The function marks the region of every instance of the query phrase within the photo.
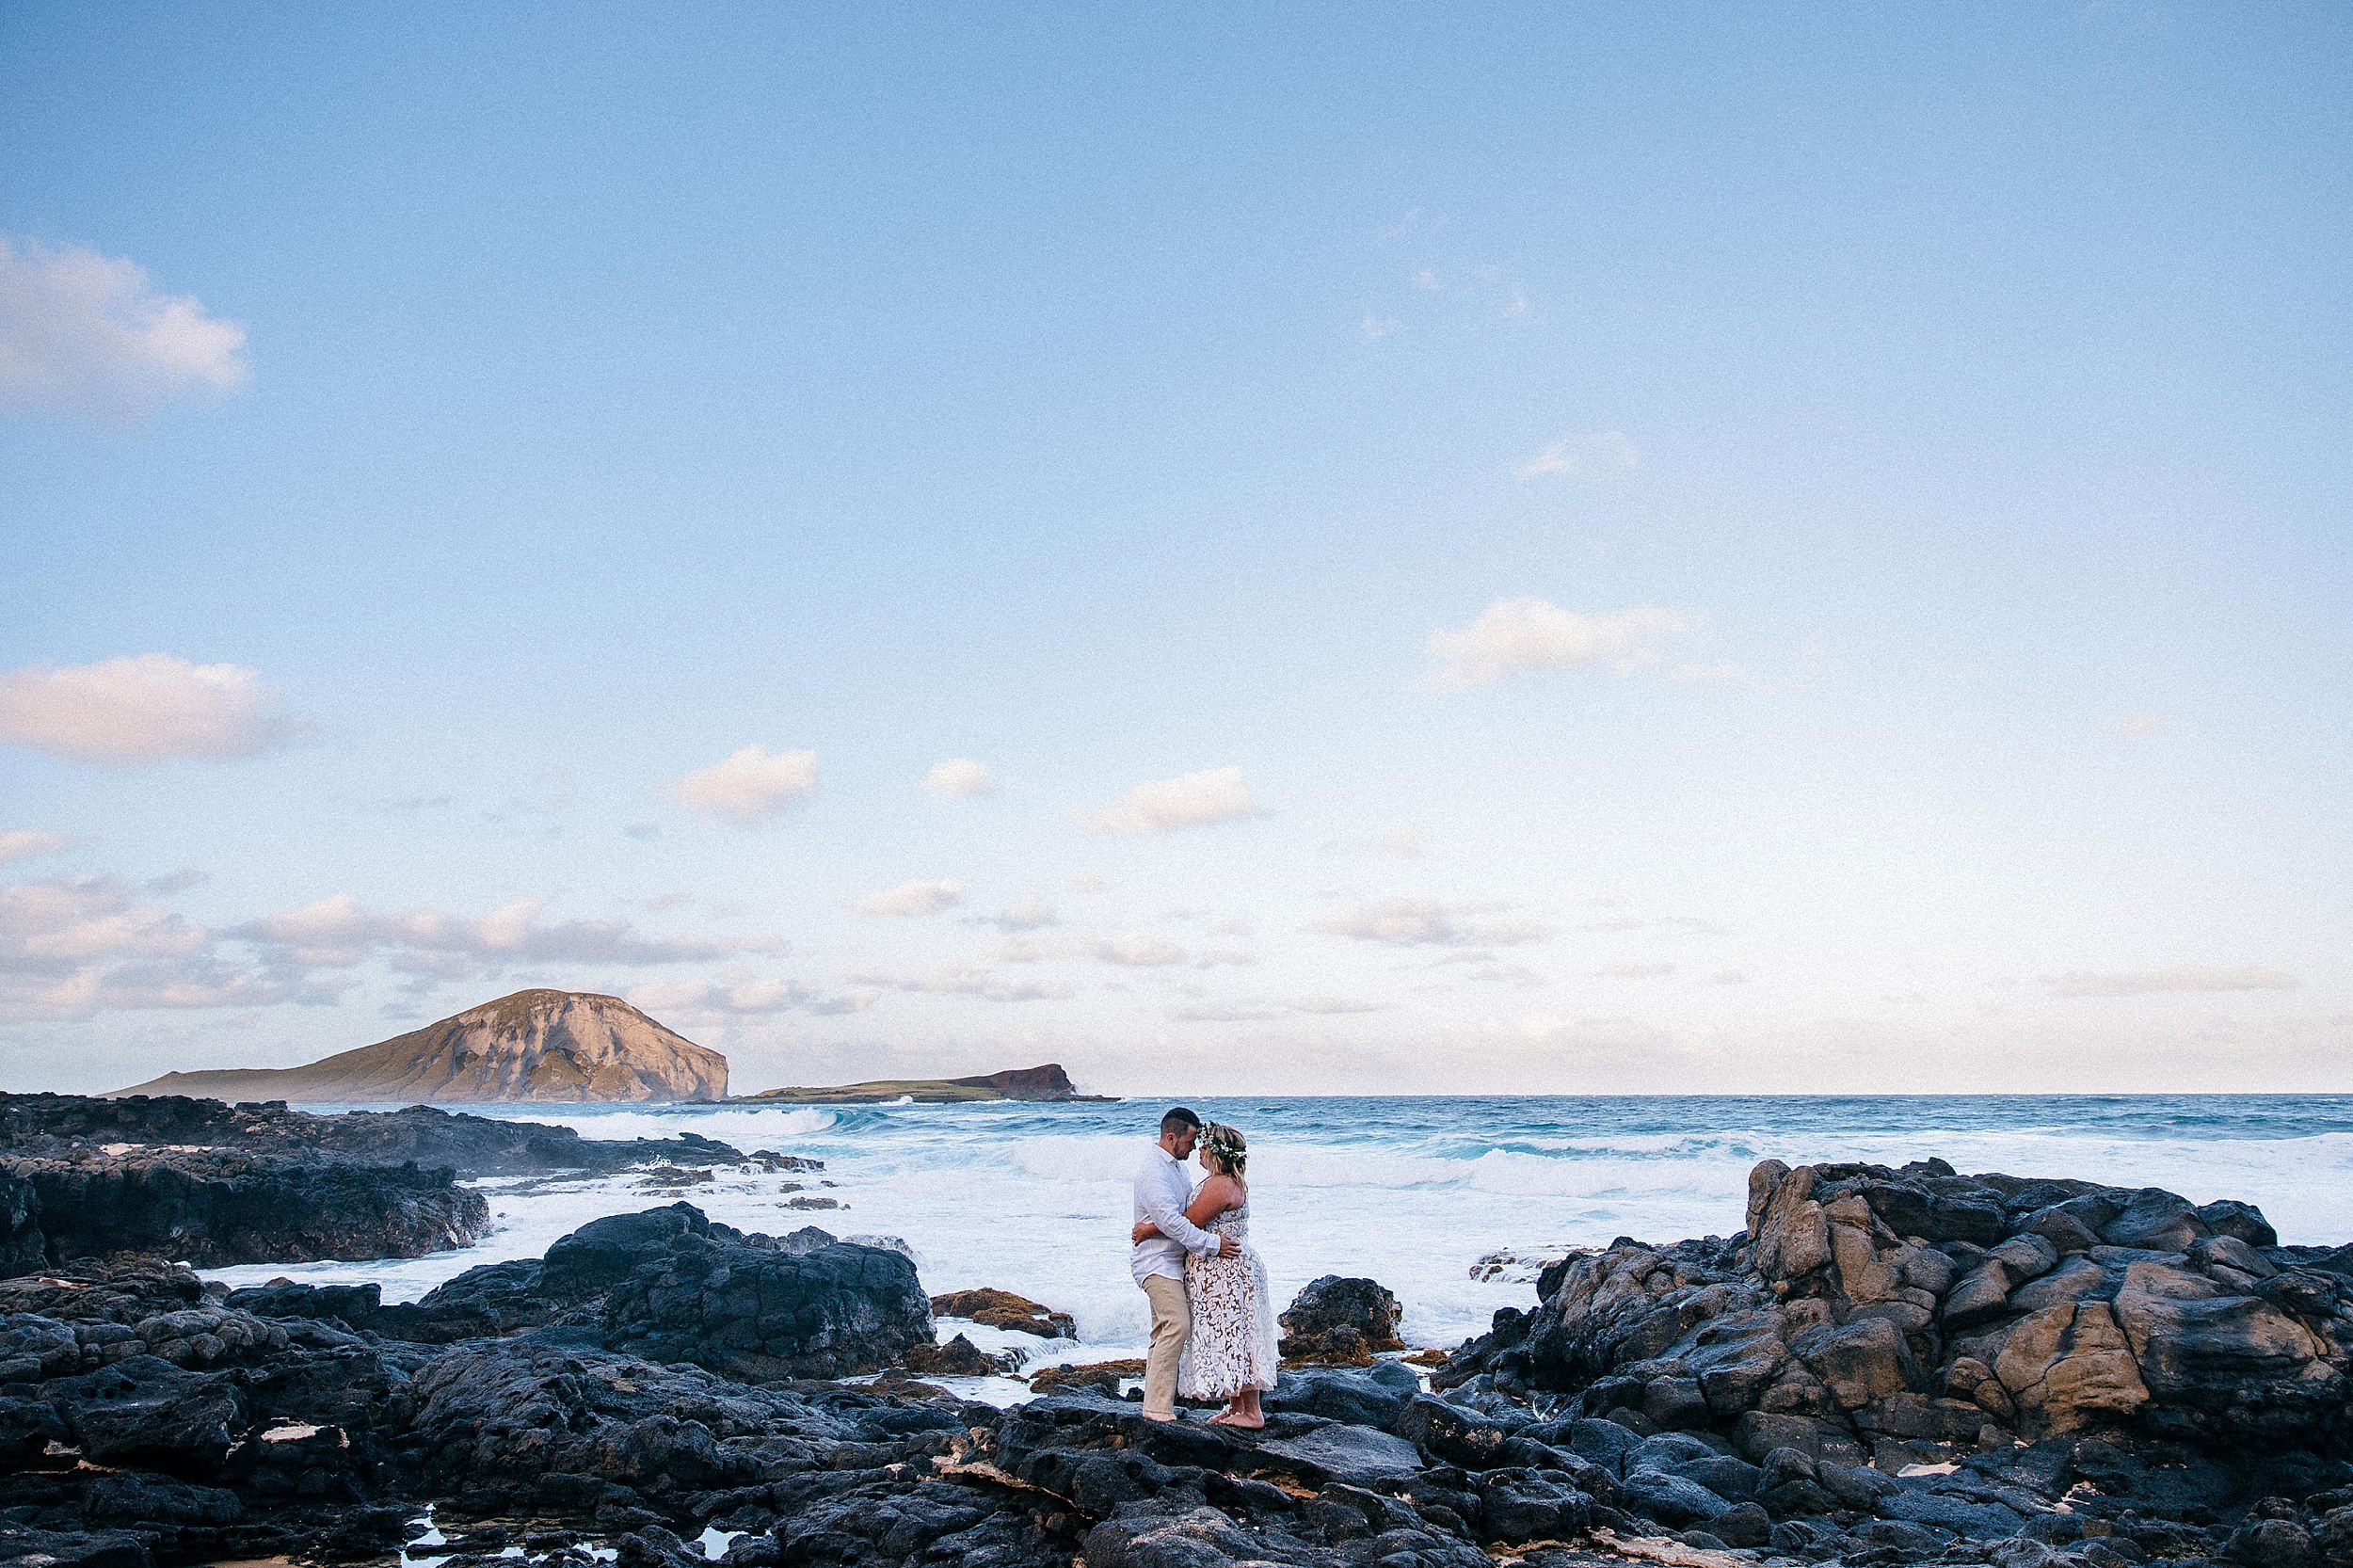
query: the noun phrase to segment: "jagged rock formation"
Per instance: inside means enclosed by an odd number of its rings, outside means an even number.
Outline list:
[[[1135,1402],[1075,1391],[997,1411],[891,1372],[871,1387],[808,1381],[806,1371],[918,1360],[945,1375],[987,1365],[967,1347],[930,1352],[922,1298],[904,1257],[807,1231],[776,1240],[732,1231],[682,1206],[596,1222],[536,1258],[473,1271],[415,1305],[382,1306],[374,1288],[276,1286],[231,1293],[156,1263],[0,1281],[0,1562],[61,1568],[161,1568],[290,1555],[307,1561],[390,1561],[406,1543],[459,1564],[521,1558],[564,1568],[616,1558],[623,1568],[1445,1568],[1852,1564],[1856,1568],[2343,1568],[2353,1560],[2353,1474],[2343,1423],[2313,1430],[2312,1406],[2244,1397],[2178,1402],[2151,1372],[2206,1330],[2240,1333],[2262,1300],[2334,1346],[2344,1253],[2265,1245],[2252,1211],[2087,1187],[1849,1166],[1794,1171],[1762,1169],[1751,1235],[1653,1248],[1626,1242],[1547,1269],[1543,1305],[1460,1353],[1433,1398],[1402,1364],[1284,1372],[1262,1431],[1143,1421]],[[2076,1430],[1941,1440],[1897,1436],[1903,1411],[1985,1400],[1889,1383],[1913,1373],[1958,1368],[1957,1344],[2006,1329],[2005,1348],[2048,1307],[2016,1296],[2067,1265],[2006,1284],[2001,1311],[1961,1284],[1995,1256],[2035,1269],[2039,1249],[2001,1250],[2023,1233],[2124,1276],[2153,1261],[2225,1294],[2146,1293],[2158,1302],[2229,1303],[2133,1339],[2127,1278],[2106,1303],[2150,1400]],[[2277,1358],[2222,1372],[2191,1357],[2204,1388],[2324,1382]],[[2175,1432],[2148,1415],[2180,1402],[2199,1415]],[[417,1537],[426,1504],[442,1536]],[[1785,1325],[1775,1352],[1755,1330]]]
[[[1864,1165],[1787,1166],[1769,1160],[1753,1173],[1746,1233],[1659,1249],[1626,1240],[1546,1269],[1535,1313],[1508,1315],[1442,1376],[1574,1393],[1583,1413],[1650,1430],[1723,1431],[1752,1464],[1783,1448],[1848,1464],[1949,1462],[1955,1450],[1996,1452],[2016,1443],[2108,1431],[2220,1448],[2344,1447],[2353,1435],[2353,1249],[2282,1248],[2258,1210],[2234,1201],[2195,1207],[2171,1192],[1993,1176],[1962,1177],[1938,1160],[1894,1169]]]
[[[683,1038],[616,997],[540,989],[515,993],[392,1039],[289,1069],[174,1072],[118,1095],[191,1095],[231,1099],[279,1099],[300,1103],[417,1103],[712,1101],[726,1098],[728,1070],[725,1057]]]
[[[910,1259],[888,1249],[840,1241],[812,1226],[780,1239],[742,1232],[682,1204],[597,1220],[553,1243],[543,1257],[478,1266],[443,1284],[416,1304],[383,1305],[376,1287],[267,1286],[231,1293],[228,1304],[281,1317],[329,1318],[394,1337],[439,1344],[558,1325],[612,1348],[744,1377],[840,1376],[874,1371],[932,1342],[932,1314]]]
[[[315,1162],[220,1151],[84,1153],[68,1160],[0,1159],[7,1184],[0,1223],[8,1223],[0,1267],[18,1274],[69,1260],[144,1253],[203,1266],[359,1257],[410,1257],[470,1244],[488,1227],[488,1203],[478,1192],[455,1185],[449,1169]]]

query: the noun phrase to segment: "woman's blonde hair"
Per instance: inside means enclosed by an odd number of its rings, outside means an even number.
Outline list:
[[[1248,1156],[1246,1137],[1240,1129],[1222,1122],[1210,1122],[1203,1128],[1199,1141],[1202,1150],[1215,1157],[1225,1171],[1238,1179],[1244,1179]]]

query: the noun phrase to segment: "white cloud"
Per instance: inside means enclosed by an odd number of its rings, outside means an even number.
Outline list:
[[[853,984],[910,993],[961,996],[999,1002],[1017,1002],[1064,999],[1072,995],[1068,987],[1048,982],[1005,982],[969,966],[937,968],[920,975],[860,974],[848,977]]]
[[[1638,468],[1641,456],[1632,441],[1620,431],[1612,429],[1572,435],[1549,443],[1517,470],[1518,476],[1524,479],[1558,474],[1588,478]]]
[[[287,712],[282,697],[252,670],[231,664],[198,665],[167,654],[121,656],[77,667],[39,664],[0,675],[0,739],[77,761],[131,767],[177,759],[218,760],[250,756],[281,743],[307,727],[304,721]]]
[[[1368,314],[1359,322],[1359,334],[1367,342],[1379,342],[1392,334],[1399,325],[1395,317],[1379,317]]]
[[[993,946],[992,954],[998,962],[1025,964],[1056,961],[1087,961],[1122,968],[1171,968],[1182,967],[1200,968],[1253,965],[1258,961],[1253,953],[1236,950],[1196,950],[1160,939],[1132,934],[1108,938],[1077,939],[1057,942],[1018,936],[1005,936]]]
[[[1081,950],[1086,955],[1105,964],[1127,968],[1163,968],[1187,964],[1193,956],[1182,946],[1137,936],[1124,936],[1083,944]]]
[[[1662,643],[1695,627],[1696,618],[1678,610],[1640,607],[1596,616],[1569,611],[1541,598],[1527,596],[1494,601],[1465,628],[1433,632],[1425,648],[1441,664],[1418,683],[1424,689],[1459,691],[1538,672],[1605,665],[1623,675],[1657,660]]]
[[[756,744],[744,747],[717,764],[686,774],[669,782],[666,788],[680,806],[691,811],[747,827],[762,824],[788,808],[805,802],[819,792],[818,758],[810,749],[773,753]]]
[[[927,773],[920,785],[926,792],[944,798],[970,798],[997,793],[1001,787],[991,771],[983,763],[968,758],[955,758],[936,764]]]
[[[645,967],[705,960],[747,952],[781,952],[786,945],[775,938],[664,938],[643,936],[624,920],[543,922],[544,900],[521,897],[474,919],[429,910],[371,912],[347,891],[234,927],[227,935],[279,950],[296,965],[331,968],[354,965],[374,954],[390,954],[398,968],[456,978],[478,976],[520,963],[560,963],[597,966]]]
[[[1396,946],[1429,946],[1480,948],[1514,945],[1543,938],[1550,934],[1548,927],[1529,920],[1487,919],[1501,908],[1493,904],[1446,904],[1428,901],[1394,900],[1362,905],[1349,914],[1312,923],[1306,928],[1312,932]]]
[[[1260,807],[1243,778],[1241,766],[1234,764],[1167,779],[1144,783],[1129,790],[1117,805],[1096,814],[1092,827],[1099,834],[1126,836],[1156,835],[1259,814]]]
[[[1039,929],[1058,923],[1059,916],[1055,909],[1037,897],[1028,895],[1006,905],[996,916],[980,918],[980,923],[991,924],[1005,932],[1022,932]]]
[[[1067,956],[1066,950],[1061,945],[1018,936],[1009,936],[999,940],[992,949],[992,956],[1001,963],[1033,963],[1048,961]]]
[[[2143,972],[2105,973],[2073,972],[2041,978],[2053,996],[2075,998],[2111,998],[2180,993],[2213,993],[2294,990],[2301,985],[2299,978],[2281,971],[2260,968],[2208,968],[2192,966]]]
[[[1650,931],[1680,935],[1721,935],[1724,929],[1715,922],[1699,917],[1682,916],[1661,916],[1657,917],[1617,917],[1585,923],[1582,929],[1592,932],[1618,933]]]
[[[1590,972],[1593,979],[1647,979],[1667,977],[1675,973],[1677,966],[1673,963],[1651,963],[1630,962],[1601,967]]]
[[[871,893],[856,900],[852,907],[861,915],[904,918],[919,918],[934,915],[961,902],[967,889],[964,884],[950,880],[908,881],[888,889]]]
[[[207,1008],[323,1000],[324,990],[226,961],[216,952],[214,933],[158,906],[139,902],[130,888],[111,876],[88,875],[0,887],[0,1017],[74,1017],[104,1010]]]
[[[210,316],[194,297],[160,294],[138,264],[80,247],[17,246],[0,236],[0,405],[27,411],[114,419],[142,415],[184,394],[218,395],[235,392],[250,380],[243,327]]]
[[[0,833],[0,863],[58,853],[71,845],[71,840],[59,834],[28,829],[17,829]]]
[[[632,989],[628,999],[642,1010],[654,1016],[766,1016],[792,1011],[819,1016],[840,1016],[867,1010],[877,999],[875,991],[865,987],[839,993],[817,992],[792,982],[766,979],[729,981],[704,980],[653,983]]]
[[[1266,1022],[1295,1015],[1335,1016],[1384,1011],[1389,1004],[1321,997],[1313,997],[1288,1001],[1194,1001],[1172,1005],[1164,1013],[1172,1021],[1225,1023]]]
[[[206,930],[157,906],[137,904],[129,888],[111,877],[86,873],[76,877],[0,887],[0,961],[25,966],[120,957],[184,957],[204,952],[210,940]]]
[[[2109,728],[2114,734],[2124,739],[2141,739],[2165,732],[2171,728],[2171,723],[2165,715],[2149,712],[2137,712],[2120,714],[2111,721]]]

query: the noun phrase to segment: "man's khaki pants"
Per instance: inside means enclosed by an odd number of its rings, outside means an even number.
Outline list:
[[[1144,1411],[1146,1416],[1174,1416],[1180,1356],[1191,1327],[1186,1290],[1181,1280],[1154,1274],[1142,1281],[1151,1306],[1150,1347],[1145,1366]]]

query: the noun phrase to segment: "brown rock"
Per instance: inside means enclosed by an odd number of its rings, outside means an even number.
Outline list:
[[[1142,1378],[1146,1365],[1142,1359],[1125,1359],[1080,1365],[1060,1365],[1044,1368],[1031,1374],[1029,1381],[1032,1392],[1041,1395],[1062,1389],[1092,1387],[1116,1398],[1121,1380]]]
[[[1777,1179],[1768,1192],[1753,1231],[1753,1259],[1757,1272],[1769,1282],[1796,1280],[1829,1265],[1833,1259],[1828,1224],[1821,1206],[1810,1198],[1815,1177],[1811,1167],[1801,1167]],[[1759,1173],[1780,1163],[1769,1160],[1757,1168]]]
[[[1790,1348],[1817,1374],[1840,1406],[1852,1411],[1907,1387],[1914,1368],[1902,1337],[1894,1325],[1881,1319],[1867,1319],[1834,1327],[1817,1330],[1800,1337]]]
[[[935,1316],[963,1318],[998,1329],[1032,1334],[1043,1338],[1075,1338],[1075,1320],[1070,1314],[1054,1311],[1015,1293],[989,1287],[932,1296],[931,1306]]]
[[[2112,1418],[2130,1416],[2148,1403],[2151,1396],[2123,1334],[2106,1304],[2095,1302],[2060,1303],[2030,1315],[2013,1329],[1993,1368],[2017,1407],[2023,1423],[2035,1432],[2066,1433]]]

